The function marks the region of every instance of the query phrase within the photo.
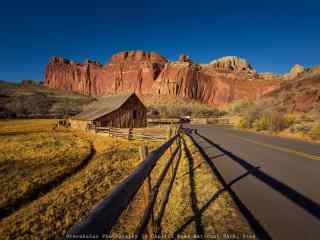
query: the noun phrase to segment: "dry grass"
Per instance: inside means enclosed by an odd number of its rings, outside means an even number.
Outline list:
[[[51,131],[54,122],[45,120],[40,121],[36,120],[21,121],[21,125],[28,126],[29,132],[39,132],[19,136],[23,131],[23,127],[11,125],[10,128],[8,124],[1,126],[1,138],[5,139],[12,138],[17,138],[18,144],[22,148],[33,153],[36,160],[42,159],[43,153],[51,153],[56,158],[67,156],[63,154],[75,151],[83,151],[88,147],[80,144],[83,142],[92,144],[96,152],[86,167],[65,180],[64,182],[43,196],[24,206],[9,216],[0,221],[0,239],[60,239],[72,225],[86,215],[92,207],[105,197],[111,189],[125,177],[128,176],[140,161],[138,151],[141,142],[135,141],[118,140],[102,136],[90,135],[80,132],[74,132],[63,130],[56,132]],[[63,166],[70,166],[69,158],[59,161],[47,160],[47,164],[42,165],[47,171],[41,172],[46,176],[51,176],[54,171],[59,172],[63,172]],[[34,143],[24,144],[22,136],[27,136],[32,137]],[[28,178],[32,175],[37,175],[40,169],[29,168]],[[13,171],[22,174],[25,170],[17,169],[12,169],[5,174],[5,178]],[[32,151],[34,150],[38,143],[39,151]],[[37,123],[35,128],[30,128],[35,123]],[[14,180],[19,184],[19,179]],[[46,138],[41,134],[47,134]],[[50,134],[54,135],[51,140]],[[48,131],[43,133],[37,131]],[[151,147],[157,145],[155,142]],[[37,125],[42,122],[42,126]],[[51,148],[53,146],[58,148]]]
[[[53,182],[58,178],[70,173],[77,167],[87,158],[91,151],[90,142],[79,138],[69,132],[54,132],[50,130],[53,122],[49,120],[25,121],[8,121],[0,122],[0,144],[1,148],[0,157],[0,174],[1,172],[0,187],[2,190],[0,196],[0,211],[2,214],[10,209],[10,211],[27,201],[36,191],[39,191],[48,184]]]
[[[205,234],[220,234],[220,236],[225,233],[232,233],[239,234],[252,232],[246,223],[242,219],[239,212],[228,193],[224,192],[215,198],[212,197],[223,188],[219,181],[213,174],[209,166],[205,161],[196,147],[194,146],[189,138],[184,136],[187,148],[183,147],[182,157],[177,174],[177,179],[174,184],[172,194],[168,202],[166,214],[164,218],[163,226],[164,232],[170,235],[174,233],[193,235],[197,234],[196,225],[202,227]],[[197,213],[200,213],[200,217],[195,217]],[[186,224],[190,219],[190,223]]]
[[[212,106],[208,105],[192,99],[176,97],[172,96],[150,96],[146,95],[148,96],[143,96],[142,100],[146,103],[148,108],[151,113],[152,111],[151,117],[172,118],[178,118],[183,116],[202,117],[215,117],[223,115],[223,112],[221,112],[216,108]]]
[[[48,132],[53,129],[54,125],[56,124],[56,120],[39,119],[36,119],[32,120],[1,120],[0,123],[0,136],[7,135],[11,135],[24,134],[31,133]]]
[[[197,234],[196,226],[195,222],[201,222],[204,232],[207,236],[217,234],[221,236],[226,233],[233,234],[250,234],[252,233],[248,225],[243,221],[228,192],[223,192],[215,198],[212,197],[223,188],[216,177],[212,175],[212,172],[209,166],[202,157],[199,152],[189,139],[190,138],[184,137],[191,154],[191,159],[187,157],[186,151],[183,147],[176,178],[166,208],[161,227],[163,236],[171,236],[175,233],[179,233],[180,236],[189,236]],[[144,196],[143,189],[141,189],[130,206],[120,220],[120,224],[114,229],[113,233],[132,234],[138,225],[143,213],[144,201]],[[159,216],[160,207],[162,203],[172,175],[172,170],[170,167],[169,172],[160,188],[154,212],[155,219]],[[168,160],[171,151],[169,149],[162,158],[161,157],[151,175],[152,185],[154,185]],[[195,213],[198,209],[201,213],[201,220],[195,221]],[[179,158],[176,158],[173,164],[175,166]],[[172,152],[175,148],[175,143],[172,149]],[[186,223],[191,219],[190,224]]]
[[[64,181],[54,189],[0,221],[0,239],[61,239],[70,227],[82,218],[122,180],[129,175],[140,162],[138,148],[143,144],[148,144],[150,151],[159,145],[159,143],[153,143],[115,139],[103,136],[91,135],[85,133],[63,130],[53,133],[51,129],[53,122],[42,120],[42,127],[37,123],[35,128],[27,127],[32,133],[27,134],[34,137],[33,145],[20,144],[27,151],[36,147],[36,142],[50,145],[44,148],[53,147],[51,138],[45,139],[35,132],[48,130],[44,134],[53,134],[56,141],[79,140],[91,144],[96,152],[85,167]],[[248,226],[240,219],[239,214],[227,192],[222,193],[216,198],[208,203],[214,194],[223,187],[213,175],[209,167],[189,139],[184,137],[191,154],[191,158],[187,154],[187,150],[183,148],[177,175],[166,209],[162,224],[162,232],[172,234],[181,228],[188,220],[193,219],[196,209],[200,210],[207,204],[201,213],[201,222],[206,234],[217,233],[250,233]],[[143,188],[141,188],[134,200],[121,217],[118,225],[114,229],[113,233],[132,234],[138,225],[144,210],[144,197]],[[171,168],[160,189],[154,213],[157,217],[172,174]],[[171,150],[169,149],[159,161],[152,173],[152,186],[156,182],[169,158]],[[5,126],[1,125],[1,138],[22,137],[23,128]],[[181,229],[180,234],[196,234],[195,221],[191,221],[186,227]],[[31,123],[27,121],[21,121],[21,125],[30,126],[36,122]],[[64,146],[58,144],[59,148],[54,151],[63,153]],[[56,169],[60,168],[65,162],[57,162]],[[80,144],[68,145],[68,151]],[[41,151],[35,152],[36,158],[42,156]],[[38,172],[32,168],[29,173]],[[195,207],[194,197],[197,201]],[[172,164],[176,164],[177,158]],[[176,142],[172,149],[176,147]]]

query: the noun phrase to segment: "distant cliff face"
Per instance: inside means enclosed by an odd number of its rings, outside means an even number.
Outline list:
[[[201,102],[217,105],[223,105],[238,99],[255,99],[279,86],[280,80],[272,75],[267,78],[263,77],[265,75],[259,75],[247,60],[236,57],[226,57],[213,61],[209,64],[195,64],[188,56],[184,54],[179,57],[178,61],[170,62],[164,57],[156,53],[152,53],[141,51],[127,51],[113,55],[108,63],[104,65],[88,60],[82,64],[67,60],[61,57],[55,57],[51,58],[49,63],[46,67],[45,79],[44,84],[49,87],[73,91],[86,95],[94,95],[98,96],[133,91],[141,95],[148,94],[166,96],[166,95],[184,97],[200,100]]]
[[[99,81],[99,77],[102,67],[103,66],[95,62],[89,60],[82,64],[67,60],[62,57],[52,57],[46,67],[44,85],[53,88],[60,89],[77,92],[86,95],[95,94],[99,95],[101,93],[98,85]]]
[[[140,94],[146,93],[151,88],[153,81],[159,74],[167,61],[168,60],[156,53],[148,53],[141,51],[133,51],[131,52],[122,52],[112,56],[109,63],[105,65],[102,65],[94,61],[87,60],[86,62],[82,64],[67,60],[61,57],[55,57],[51,58],[49,63],[46,67],[45,78],[44,85],[49,87],[73,91],[86,95],[96,95],[98,96],[128,91],[134,91]]]
[[[273,90],[279,86],[280,82],[278,79],[267,80],[259,78],[259,76],[252,68],[244,69],[243,67],[239,68],[235,67],[234,69],[241,69],[239,70],[231,70],[227,64],[225,68],[220,65],[213,64],[201,65],[192,64],[188,62],[177,61],[175,62],[167,63],[163,70],[155,81],[152,92],[161,95],[171,95],[185,97],[195,99],[212,105],[221,106],[229,103],[233,101],[242,99],[253,100]]]
[[[210,62],[210,65],[215,68],[224,70],[237,71],[255,71],[253,68],[246,59],[241,58],[236,56],[226,56]]]

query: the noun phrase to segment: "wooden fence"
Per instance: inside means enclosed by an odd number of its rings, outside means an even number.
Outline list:
[[[217,117],[215,118],[192,118],[190,123],[193,124],[216,124],[229,125],[230,123],[230,119],[226,117]]]
[[[162,204],[156,220],[153,214],[153,210],[158,196],[160,186],[167,175],[171,166],[173,170],[169,184],[165,192],[163,203],[167,202],[176,174],[181,155],[180,132],[179,128],[177,132],[158,148],[148,154],[146,146],[142,146],[140,150],[141,162],[131,175],[129,176],[111,191],[106,198],[99,203],[95,208],[91,210],[84,220],[74,225],[65,236],[66,239],[79,239],[85,236],[100,239],[110,239],[110,233],[113,227],[122,213],[129,205],[140,188],[145,185],[145,209],[142,217],[139,222],[134,235],[134,239],[142,239],[147,234],[151,240],[151,234],[157,234],[161,233],[161,223],[165,210],[166,205]],[[151,186],[150,175],[157,162],[169,148],[170,150],[170,156],[163,169],[159,177],[155,182],[154,186]],[[172,148],[174,142],[176,146],[174,150]],[[174,161],[178,155],[176,162]]]
[[[124,128],[120,128],[100,127],[92,127],[91,125],[90,130],[94,130],[97,133],[102,133],[112,137],[116,137],[123,138],[130,140],[157,140],[155,141],[163,140],[161,141],[168,139],[168,135],[170,134],[166,129],[152,128],[136,128],[132,129]],[[167,128],[170,129],[172,128]]]

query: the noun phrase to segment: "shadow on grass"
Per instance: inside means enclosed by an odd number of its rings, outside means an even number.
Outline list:
[[[0,220],[10,215],[21,208],[22,207],[31,202],[46,194],[59,185],[68,178],[72,176],[85,167],[93,157],[95,154],[95,150],[92,144],[91,146],[91,150],[89,154],[78,166],[74,168],[70,171],[64,174],[57,177],[51,181],[48,182],[44,184],[39,185],[28,192],[27,192],[21,197],[13,201],[6,206],[1,208],[0,209]]]
[[[182,138],[185,153],[188,161],[189,173],[190,194],[191,203],[191,207],[193,212],[196,230],[197,235],[202,236],[206,235],[205,234],[204,226],[203,226],[201,218],[202,218],[200,210],[198,206],[198,200],[196,191],[195,187],[194,168],[194,163],[192,155],[185,142]]]
[[[177,229],[173,235],[174,237],[174,239],[190,224],[195,221],[196,221],[196,219],[200,217],[201,219],[201,216],[205,211],[219,196],[226,191],[229,191],[230,187],[237,182],[244,178],[250,174],[250,172],[246,172],[246,173],[236,178],[226,185],[228,186],[221,189],[212,195],[212,197],[200,208],[198,214],[200,215],[198,216],[194,215],[189,218],[182,226]]]
[[[158,216],[156,220],[155,219],[156,227],[156,231],[157,235],[161,235],[162,231],[162,220],[164,216],[169,199],[171,191],[172,191],[175,180],[178,180],[177,175],[177,170],[178,170],[182,154],[181,147],[180,145],[179,155],[174,168],[173,173],[168,186],[165,192],[164,197],[162,201]]]

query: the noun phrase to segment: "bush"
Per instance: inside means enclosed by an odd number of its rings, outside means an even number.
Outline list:
[[[263,113],[261,117],[256,120],[253,124],[253,126],[256,130],[261,131],[268,130],[274,132],[278,132],[283,130],[289,127],[294,123],[295,119],[293,116],[289,115],[284,115],[280,113],[275,111],[270,111],[272,112],[267,112]]]
[[[316,126],[311,129],[310,134],[311,138],[315,140],[320,140],[320,121]]]
[[[295,115],[291,114],[286,114],[285,116],[284,114],[284,118],[285,124],[288,128],[289,127],[293,126],[297,120],[296,119]]]
[[[228,105],[225,110],[228,114],[234,115],[238,114],[242,112],[246,109],[247,109],[254,104],[248,101],[241,100],[237,100]]]
[[[290,127],[290,132],[294,133],[298,133],[299,132],[304,134],[308,134],[311,131],[312,127],[310,124],[306,124],[305,122],[303,123],[295,124]]]
[[[255,121],[260,118],[261,114],[263,113],[263,109],[258,105],[252,105],[244,114],[243,118],[240,120],[239,125],[240,128],[252,128]]]
[[[180,104],[174,105],[170,104],[164,105],[151,106],[148,110],[150,117],[156,117],[158,116],[162,118],[177,118],[185,116],[200,117],[214,117],[221,116],[223,113],[216,109],[212,107],[199,103],[190,103],[187,105],[178,105]],[[150,114],[152,113],[158,113],[156,114]]]
[[[261,107],[257,107],[250,109],[246,114],[240,121],[238,125],[239,128],[253,128],[257,130],[258,131],[267,131],[278,132],[287,128],[293,125],[295,121],[295,119],[293,115],[285,115],[280,113],[276,111],[268,111],[264,112],[259,108]]]
[[[240,118],[240,121],[236,123],[236,127],[243,129],[248,128],[247,123],[243,117],[241,120]]]
[[[252,125],[253,125],[253,129],[254,128],[258,131],[263,131],[268,130],[270,125],[271,119],[269,114],[265,113],[261,116],[261,117],[255,120]]]

